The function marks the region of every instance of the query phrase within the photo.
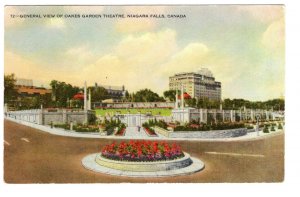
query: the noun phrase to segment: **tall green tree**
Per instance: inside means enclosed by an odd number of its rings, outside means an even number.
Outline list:
[[[175,101],[176,99],[176,90],[166,90],[168,91],[164,91],[163,96],[164,94],[165,99],[167,99],[171,101]],[[178,94],[180,94],[179,92]]]
[[[15,76],[14,74],[9,74],[11,75],[5,75],[4,78],[4,102],[7,103],[12,100],[16,99],[18,94],[15,88],[16,81]]]
[[[92,102],[99,102],[103,100],[108,98],[108,93],[106,89],[102,87],[96,87],[92,86],[94,87],[89,87],[89,88],[91,91]]]
[[[52,97],[56,107],[67,107],[67,103],[68,99],[70,99],[81,90],[79,87],[73,86],[64,82],[61,82],[56,80],[52,80],[50,84],[50,85],[52,88]]]
[[[156,93],[155,93],[149,89],[143,89],[138,91],[134,94],[132,94],[133,99],[132,100],[132,101],[137,102],[157,102],[164,101],[166,100],[162,97],[161,97]]]

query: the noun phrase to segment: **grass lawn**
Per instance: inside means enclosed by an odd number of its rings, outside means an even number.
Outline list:
[[[114,113],[118,112],[122,114],[127,114],[129,110],[130,115],[131,114],[136,114],[140,111],[142,114],[146,114],[147,112],[151,112],[153,116],[154,115],[169,116],[171,115],[171,109],[152,108],[145,109],[137,109],[133,108],[135,109],[96,109],[96,115],[98,115],[105,116],[107,112],[113,115]]]

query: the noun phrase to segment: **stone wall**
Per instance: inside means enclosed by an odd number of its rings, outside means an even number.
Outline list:
[[[203,131],[177,131],[173,132],[173,131],[166,130],[162,128],[155,126],[154,128],[155,132],[156,132],[166,137],[177,138],[201,138],[205,139],[212,138],[226,138],[237,137],[246,135],[248,131],[247,130],[246,128],[233,129],[227,130],[223,130]]]
[[[223,130],[203,131],[179,131],[171,132],[169,133],[169,137],[176,138],[205,138],[203,139],[212,138],[229,138],[243,136],[247,134],[247,129],[245,128],[241,128],[237,129]]]
[[[42,125],[49,125],[52,121],[54,124],[71,123],[69,122],[84,123],[90,120],[95,113],[96,112],[88,110],[87,112],[83,111],[74,111],[66,109],[35,109],[33,110],[11,111],[6,113],[7,116],[13,118],[17,120],[21,120],[25,121]]]
[[[169,135],[172,131],[167,130],[160,127],[155,126],[154,128],[155,132],[160,134],[166,137],[169,137]]]
[[[174,108],[175,104],[174,102],[124,102],[120,103],[107,103],[105,104],[107,108],[130,108],[128,109],[133,108]]]

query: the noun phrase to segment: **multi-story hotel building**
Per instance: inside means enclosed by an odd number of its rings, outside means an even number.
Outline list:
[[[206,68],[201,68],[199,71],[195,72],[190,72],[178,73],[173,76],[169,77],[169,89],[172,90],[181,90],[181,86],[183,86],[183,88],[184,92],[188,93],[192,98],[207,98],[211,100],[216,100],[220,101],[221,99],[221,82],[217,82],[213,76],[212,72]]]

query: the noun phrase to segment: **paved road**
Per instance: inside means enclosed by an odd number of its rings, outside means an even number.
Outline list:
[[[257,140],[245,141],[211,142],[198,142],[178,141],[177,143],[181,145],[183,150],[202,160],[206,165],[203,171],[193,174],[184,176],[161,178],[139,178],[119,177],[91,172],[82,167],[81,160],[86,155],[100,151],[103,146],[114,141],[110,139],[92,139],[57,136],[6,120],[4,120],[4,180],[8,183],[91,183],[130,182],[237,182],[274,182],[282,181],[284,176],[284,134],[279,135]]]

